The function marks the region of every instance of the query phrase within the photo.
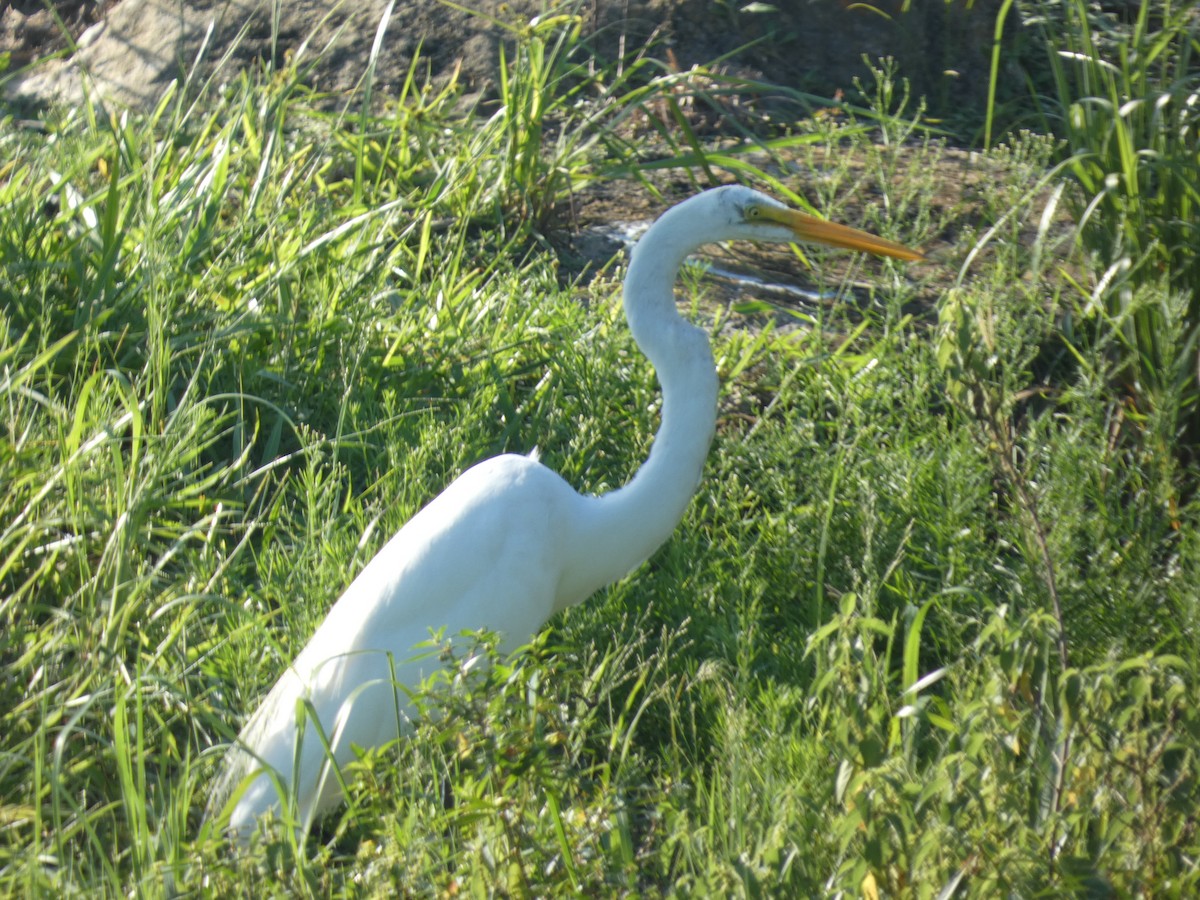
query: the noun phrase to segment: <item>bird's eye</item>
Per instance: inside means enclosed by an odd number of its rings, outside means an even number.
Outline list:
[[[748,206],[745,213],[747,219],[756,219],[760,217],[761,213],[761,209],[757,206]]]

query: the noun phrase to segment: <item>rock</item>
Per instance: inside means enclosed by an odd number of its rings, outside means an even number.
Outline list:
[[[7,89],[10,96],[45,103],[55,101],[73,105],[82,101],[85,90],[132,108],[151,108],[168,84],[186,70],[185,61],[189,50],[197,49],[214,18],[212,10],[201,10],[190,4],[168,2],[164,0],[125,0],[112,9],[105,19],[89,27],[77,41],[78,51],[68,59],[52,60],[32,69],[27,76],[16,79]]]

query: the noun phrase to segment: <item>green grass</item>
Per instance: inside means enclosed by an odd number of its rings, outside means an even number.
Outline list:
[[[1182,409],[1163,402],[1131,423],[1114,381],[1113,332],[1067,332],[1086,256],[1060,257],[1040,219],[1049,145],[1025,138],[988,156],[988,182],[973,210],[936,206],[938,145],[895,112],[892,73],[882,69],[871,115],[846,123],[800,122],[771,152],[825,172],[815,196],[821,209],[919,246],[943,241],[940,267],[868,263],[808,249],[795,267],[840,300],[799,316],[754,301],[724,310],[689,273],[692,315],[711,328],[724,383],[719,427],[703,482],[675,537],[638,572],[556,619],[516,658],[465,671],[454,664],[418,698],[433,711],[410,740],[366,754],[349,774],[352,798],[301,847],[278,833],[240,854],[201,820],[222,748],[346,585],[393,531],[474,460],[531,447],[582,491],[605,491],[627,480],[653,439],[657,385],[622,322],[616,270],[585,285],[565,283],[539,235],[563,195],[605,172],[654,172],[614,153],[673,102],[677,157],[799,194],[803,185],[688,133],[677,78],[640,72],[609,89],[574,67],[575,21],[521,31],[505,111],[484,122],[456,108],[457,87],[422,88],[418,64],[395,106],[336,119],[286,75],[244,78],[220,95],[171,96],[148,118],[65,117],[45,135],[0,130],[0,487],[0,892],[13,895],[334,895],[1187,896],[1198,889],[1200,515],[1193,474],[1169,451]],[[1169,286],[1147,284],[1138,301],[1176,310]],[[1184,325],[1164,336],[1187,346]]]

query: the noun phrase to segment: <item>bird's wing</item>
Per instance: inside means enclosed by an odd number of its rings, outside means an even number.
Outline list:
[[[483,461],[464,474],[412,519],[381,550],[351,584],[245,726],[217,794],[227,794],[263,761],[287,779],[296,766],[297,706],[303,700],[316,715],[327,737],[335,739],[335,757],[340,765],[351,758],[351,746],[377,746],[405,731],[408,695],[441,664],[437,657],[413,649],[442,629],[448,637],[483,628],[503,632],[509,648],[528,639],[554,611],[572,510],[581,499],[558,475],[528,457],[507,455]],[[261,778],[238,804],[248,821],[276,803],[273,785]],[[310,727],[300,750],[300,776],[320,770],[324,748]],[[317,806],[336,800],[336,786],[327,783]],[[300,784],[297,792],[303,802],[311,785]]]

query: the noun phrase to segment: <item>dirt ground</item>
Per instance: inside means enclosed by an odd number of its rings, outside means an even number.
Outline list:
[[[0,2],[0,54],[9,54],[9,69],[18,69],[43,56],[63,50],[68,46],[68,36],[76,38],[103,16],[105,4],[86,0],[60,0],[48,7],[40,0],[15,0],[15,2]]]
[[[579,14],[586,39],[599,57],[610,62],[647,54],[667,69],[715,64],[728,72],[826,96],[853,91],[853,79],[865,72],[864,58],[895,57],[916,94],[950,110],[980,94],[998,1],[915,4],[905,13],[902,0],[876,0],[872,5],[847,2],[751,4],[730,0],[425,0],[341,2],[333,0],[294,0],[278,7],[261,0],[0,0],[0,55],[9,53],[7,93],[36,101],[78,99],[78,71],[87,70],[111,97],[126,105],[150,107],[164,86],[200,61],[201,74],[209,74],[224,56],[230,69],[303,53],[319,61],[310,78],[320,89],[336,92],[351,90],[363,75],[380,21],[388,20],[379,54],[376,85],[382,92],[399,82],[417,50],[436,76],[456,69],[468,91],[486,91],[495,80],[500,49],[506,39],[538,17],[565,10]],[[53,53],[67,56],[26,73],[20,70],[37,60]]]

